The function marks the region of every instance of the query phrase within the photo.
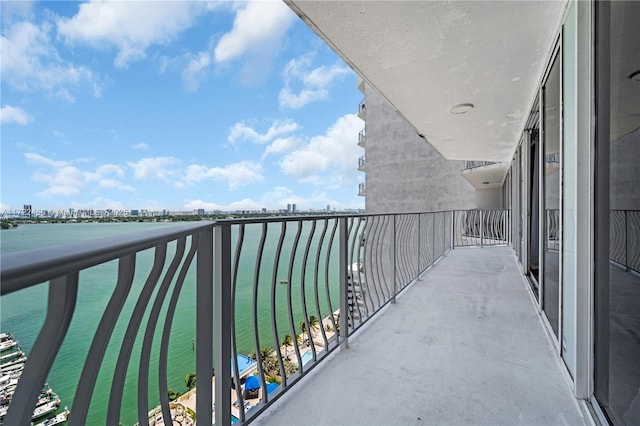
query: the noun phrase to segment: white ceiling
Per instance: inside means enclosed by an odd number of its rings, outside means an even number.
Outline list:
[[[510,161],[550,53],[565,9],[566,1],[540,2],[536,1],[325,1],[285,0],[289,6],[357,72],[388,99],[445,158],[463,160]],[[450,107],[462,103],[472,103],[476,107],[467,114],[454,115],[449,112]]]

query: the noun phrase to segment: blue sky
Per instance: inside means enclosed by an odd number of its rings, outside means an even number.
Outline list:
[[[357,158],[365,153],[356,145],[358,132],[365,125],[356,115],[361,94],[357,89],[356,75],[285,5],[279,1],[237,2],[150,2],[52,2],[2,1],[1,87],[1,209],[21,209],[23,204],[32,204],[34,209],[91,208],[134,209],[278,209],[295,202],[299,208],[363,208],[363,199],[357,196],[358,183],[365,179],[357,169]]]

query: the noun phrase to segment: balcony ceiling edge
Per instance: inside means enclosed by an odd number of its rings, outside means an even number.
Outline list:
[[[358,1],[340,2],[285,0],[286,4],[356,72],[369,84],[377,90],[448,160],[510,161],[521,134],[549,55],[552,50],[567,4],[566,0],[539,2],[376,2]],[[468,112],[460,114],[451,113],[452,108],[461,104],[474,105]]]

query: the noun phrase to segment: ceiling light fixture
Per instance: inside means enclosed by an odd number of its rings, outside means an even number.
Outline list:
[[[491,183],[490,181],[483,181],[482,183],[483,185],[487,185]]]
[[[640,70],[637,70],[629,75],[629,77],[630,79],[635,81],[640,82]]]
[[[462,103],[460,104],[454,105],[454,106],[450,108],[449,113],[457,115],[464,114],[470,111],[474,108],[474,105],[470,103]]]

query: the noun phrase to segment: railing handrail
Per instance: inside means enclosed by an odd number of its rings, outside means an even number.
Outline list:
[[[0,295],[6,295],[25,288],[65,275],[74,270],[83,269],[113,260],[128,254],[151,248],[159,243],[163,243],[208,227],[213,228],[215,221],[200,221],[174,225],[168,227],[136,232],[128,235],[122,235],[76,242],[30,250],[3,254],[1,258],[0,279]]]

